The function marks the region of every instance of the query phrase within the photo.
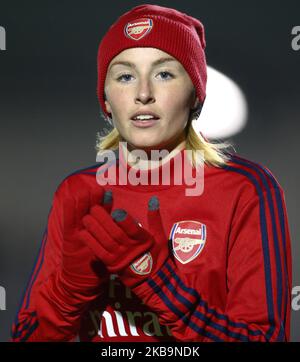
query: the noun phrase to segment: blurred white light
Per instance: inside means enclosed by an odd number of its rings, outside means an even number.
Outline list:
[[[225,75],[209,66],[207,68],[207,94],[205,102],[199,118],[194,121],[193,125],[196,130],[201,132],[209,138],[225,138],[238,133],[245,127],[248,115],[248,108],[246,99],[244,94],[237,84],[231,79]]]

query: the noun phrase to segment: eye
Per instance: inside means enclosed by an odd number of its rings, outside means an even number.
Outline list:
[[[117,81],[123,82],[127,82],[131,80],[132,75],[130,74],[124,74],[120,75],[117,79]]]
[[[173,78],[173,74],[169,73],[171,72],[165,71],[163,71],[157,74],[160,75],[162,80],[168,80]]]

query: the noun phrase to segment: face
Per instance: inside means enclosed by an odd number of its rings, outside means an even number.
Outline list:
[[[184,131],[189,117],[190,109],[196,107],[197,101],[193,84],[181,63],[167,53],[155,48],[131,48],[123,51],[110,62],[105,83],[106,106],[107,110],[112,116],[113,122],[123,140],[127,142],[129,149],[142,149],[146,150],[157,149],[174,149],[185,137]]]

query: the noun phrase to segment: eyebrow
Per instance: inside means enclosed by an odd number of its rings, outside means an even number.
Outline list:
[[[152,63],[152,67],[154,67],[160,64],[168,62],[175,62],[176,60],[176,59],[168,57],[163,57],[158,59]],[[127,66],[132,68],[136,68],[136,65],[133,63],[126,61],[116,61],[112,63],[109,68],[110,70],[113,66],[118,65],[122,65]]]

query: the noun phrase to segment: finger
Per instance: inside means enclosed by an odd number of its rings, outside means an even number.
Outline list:
[[[130,244],[130,240],[126,234],[117,224],[102,206],[96,205],[90,209],[90,213],[106,232],[109,235],[119,244],[128,245],[129,242]]]
[[[107,190],[106,192],[105,190],[102,200],[102,206],[107,212],[109,214],[111,213],[113,200],[113,195],[111,190]]]
[[[158,197],[156,196],[152,196],[149,201],[148,204],[148,216],[147,214],[148,220],[149,230],[152,235],[154,236],[156,240],[166,240],[165,232],[163,226],[160,210],[160,206]]]
[[[89,185],[84,185],[84,186],[79,189],[78,188],[77,194],[78,193],[76,198],[77,200],[77,221],[78,225],[82,225],[82,218],[89,213],[90,208],[94,205],[99,204],[99,200],[100,202],[104,198],[105,192],[104,188],[100,186],[95,189],[91,189],[87,186]]]
[[[143,227],[142,228],[134,218],[123,209],[116,209],[111,214],[113,219],[118,225],[130,238],[144,242],[145,241],[149,239],[149,234]]]
[[[82,221],[87,231],[89,231],[92,236],[96,239],[99,244],[101,244],[104,249],[110,253],[112,253],[118,248],[118,244],[106,231],[102,226],[94,217],[89,214],[85,216],[84,217]]]
[[[113,255],[106,250],[87,230],[84,229],[79,232],[79,238],[92,252],[97,258],[105,263],[111,263],[113,259]]]
[[[101,203],[101,202],[103,198],[104,192],[105,194],[105,189],[101,186],[99,185],[91,191],[91,197],[90,195],[91,203],[90,207],[91,206]]]

